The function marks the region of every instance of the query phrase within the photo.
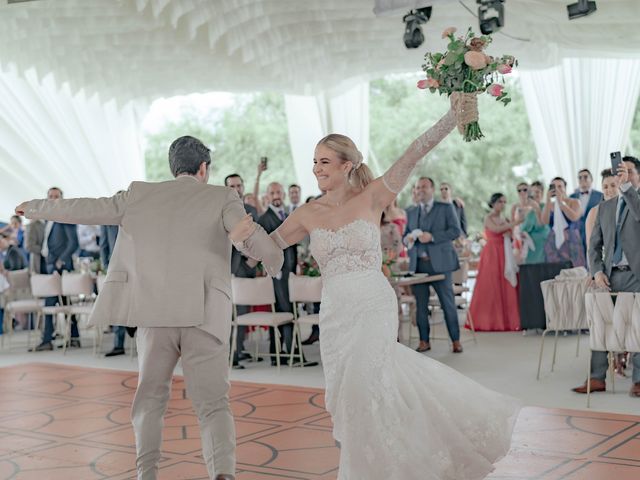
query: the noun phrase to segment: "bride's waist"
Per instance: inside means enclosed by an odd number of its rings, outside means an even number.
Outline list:
[[[357,281],[355,280],[366,278],[381,278],[386,280],[386,278],[383,274],[380,267],[377,268],[373,267],[361,267],[357,269],[346,270],[343,268],[329,268],[325,267],[321,272],[323,281],[323,285],[327,285],[329,283],[333,283],[348,280]]]

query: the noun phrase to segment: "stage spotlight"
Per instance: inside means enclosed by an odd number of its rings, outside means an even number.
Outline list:
[[[569,20],[571,20],[589,15],[596,11],[597,9],[595,1],[582,0],[578,0],[577,3],[567,5],[567,8]]]
[[[424,36],[421,29],[421,25],[427,23],[431,16],[432,10],[432,6],[411,10],[408,14],[403,17],[403,22],[405,23],[404,42],[406,48],[418,48],[424,41]]]
[[[478,5],[478,15],[480,27],[482,34],[491,34],[496,32],[504,26],[504,5],[503,7],[504,0],[477,0]]]

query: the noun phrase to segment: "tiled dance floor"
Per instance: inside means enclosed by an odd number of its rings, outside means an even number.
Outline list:
[[[134,373],[46,364],[26,364],[0,369],[0,480],[86,480],[99,479],[122,480],[134,478],[134,438],[129,422],[129,408],[137,381]],[[233,384],[231,396],[238,434],[238,480],[268,480],[283,479],[328,480],[336,477],[339,450],[332,439],[330,418],[323,408],[323,391],[316,389],[244,383]],[[568,479],[611,480],[640,479],[640,417],[578,411],[525,408],[517,424],[512,451],[498,466],[491,479]],[[207,479],[201,458],[197,422],[185,393],[184,382],[178,377],[174,382],[172,399],[167,413],[160,476],[162,480]]]

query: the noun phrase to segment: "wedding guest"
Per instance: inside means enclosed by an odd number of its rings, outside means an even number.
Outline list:
[[[301,202],[301,187],[296,184],[291,184],[288,188],[289,204],[287,207],[287,214],[291,214],[296,208],[300,206]]]
[[[95,259],[100,259],[100,248],[98,243],[100,234],[100,226],[94,225],[77,225],[77,232],[80,251],[78,257],[87,257]]]
[[[541,213],[543,205],[534,200],[531,195],[533,187],[529,187],[527,183],[522,182],[517,185],[518,198],[518,202],[513,205],[511,211],[511,219],[514,223],[517,217],[524,220],[519,228],[522,238],[523,250],[527,251],[523,259],[523,263],[530,264],[537,263],[541,263],[545,261],[544,245],[549,233],[549,226],[541,222]]]
[[[29,255],[29,272],[38,274],[47,272],[42,271],[42,267],[43,263],[41,253],[44,240],[45,226],[45,222],[38,220],[33,220],[27,225],[25,239],[25,248]]]
[[[27,263],[21,249],[17,245],[16,239],[6,234],[0,234],[0,250],[2,259],[2,263],[4,270],[9,271],[21,270],[27,267]]]
[[[637,245],[640,237],[640,168],[640,161],[634,157],[623,157],[623,163],[618,171],[619,194],[601,203],[599,207],[589,245],[589,265],[596,287],[605,291],[618,292],[640,292],[640,250]],[[609,365],[607,351],[591,351],[591,381],[573,389],[576,393],[598,392],[606,390],[606,375]],[[634,353],[631,358],[633,363],[631,397],[640,398],[640,353]]]
[[[242,197],[244,205],[249,205],[255,209],[257,212],[257,207],[258,203],[256,198],[254,194],[252,193],[247,193]]]
[[[397,206],[397,199],[393,199],[395,200],[388,206],[384,209],[383,217],[387,222],[393,225],[397,228],[400,238],[401,239],[406,227],[407,221],[406,212]],[[400,246],[400,251],[396,254],[401,257],[406,258],[407,254],[401,241]]]
[[[24,231],[22,223],[22,218],[17,215],[13,215],[10,219],[9,224],[1,228],[0,229],[0,234],[4,234],[9,237],[13,238],[15,241],[15,245],[20,249],[24,249]]]
[[[263,227],[265,231],[269,234],[276,230],[284,221],[287,216],[284,203],[286,195],[281,184],[276,182],[271,182],[267,188],[267,195],[269,199],[269,207],[259,218],[257,223]],[[297,245],[292,245],[284,250],[284,263],[282,267],[280,278],[273,278],[274,287],[276,299],[276,311],[281,312],[293,312],[293,307],[289,299],[288,279],[290,274],[295,272],[297,264]],[[287,352],[291,352],[293,336],[293,328],[292,324],[287,324],[279,327],[280,336],[281,342],[284,341]],[[276,340],[274,330],[270,326],[270,353],[275,357],[272,357],[272,365],[276,366],[275,349],[275,342]],[[307,362],[304,366],[310,366],[317,365],[317,362]]]
[[[467,221],[464,207],[465,207],[464,203],[461,198],[453,198],[453,192],[452,188],[450,184],[443,181],[440,185],[441,198],[443,202],[453,204],[456,214],[460,223],[460,226],[464,237],[467,237]]]
[[[579,200],[580,203],[581,215],[579,222],[580,232],[585,252],[587,247],[587,239],[585,231],[585,225],[586,219],[591,209],[600,203],[603,199],[603,193],[592,188],[593,178],[591,172],[585,168],[578,172],[578,181],[579,187],[570,197]]]
[[[72,255],[78,248],[76,225],[47,221],[45,225],[44,238],[41,252],[42,264],[41,271],[50,274],[56,272],[61,275],[63,271],[73,271],[73,265]],[[52,315],[45,315],[44,329],[41,343],[29,351],[36,351],[53,350],[53,342],[54,328]],[[70,347],[80,348],[79,332],[76,319],[72,318]],[[55,200],[63,198],[63,191],[57,187],[53,187],[48,190],[47,196],[48,200]],[[55,306],[58,302],[58,297],[46,297],[45,306]]]
[[[410,270],[418,273],[443,274],[446,279],[425,284],[418,284],[411,287],[416,298],[417,322],[421,341],[416,351],[423,352],[430,350],[430,328],[428,318],[428,309],[430,286],[435,290],[444,313],[445,321],[452,343],[452,353],[459,353],[463,351],[460,338],[457,310],[455,303],[452,279],[452,272],[460,268],[457,254],[452,242],[461,235],[459,222],[452,205],[434,200],[435,185],[433,179],[426,177],[420,177],[414,187],[416,205],[407,209],[407,224],[404,236],[405,243],[409,248]]]
[[[557,263],[570,261],[573,267],[586,266],[585,252],[580,231],[581,206],[579,200],[568,197],[566,193],[566,181],[560,177],[554,177],[547,193],[547,201],[542,211],[541,217],[542,223],[548,224],[551,228],[544,248],[547,262]]]
[[[535,181],[531,183],[529,192],[532,199],[541,206],[541,210],[544,206],[544,185],[539,181]]]
[[[488,204],[491,210],[484,220],[485,234],[487,242],[481,252],[478,273],[469,311],[475,330],[484,331],[511,331],[520,330],[520,323],[517,282],[517,267],[511,246],[511,237],[513,229],[523,221],[516,211],[516,217],[512,220],[507,219],[503,216],[507,198],[501,193],[494,193],[491,197]],[[470,328],[469,319],[465,327]]]
[[[602,181],[601,186],[604,198],[603,202],[619,195],[618,177],[612,173],[610,168],[602,171],[601,173]],[[588,214],[585,221],[585,234],[588,249],[590,242],[590,238],[594,228],[599,208],[599,205],[597,205],[591,209]]]
[[[231,265],[231,271],[232,275],[242,278],[256,278],[256,265],[254,261],[245,256],[232,246]],[[237,347],[234,352],[234,357],[232,363],[233,369],[244,369],[245,367],[239,363],[242,360],[246,360],[252,357],[244,352],[244,344],[247,328],[246,326],[237,326]],[[225,186],[234,189],[238,194],[240,198],[245,198],[244,192],[245,190],[243,178],[236,172],[226,176],[224,180]],[[245,200],[244,207],[246,212],[251,215],[254,221],[258,221],[259,216],[256,208],[249,204]],[[237,305],[236,310],[238,315],[242,315],[251,312],[250,306],[241,305]]]
[[[384,255],[388,258],[397,258],[404,251],[404,247],[402,243],[402,238],[398,230],[397,225],[391,222],[388,218],[385,212],[382,213],[381,224],[380,230],[381,236],[381,248]]]

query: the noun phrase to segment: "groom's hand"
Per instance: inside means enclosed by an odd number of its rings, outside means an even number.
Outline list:
[[[234,243],[240,243],[244,241],[250,237],[255,230],[258,225],[254,223],[250,214],[248,214],[235,225],[229,233],[230,240]]]
[[[15,208],[15,214],[20,216],[24,216],[28,202],[23,202],[16,207]]]

